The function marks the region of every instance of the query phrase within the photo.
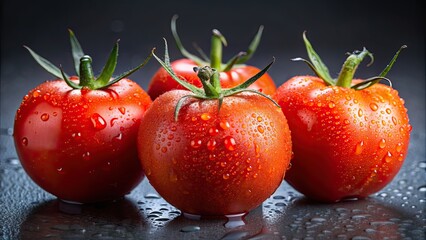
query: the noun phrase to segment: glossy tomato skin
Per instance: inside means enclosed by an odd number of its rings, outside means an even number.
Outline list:
[[[281,106],[290,126],[292,136],[294,156],[291,167],[286,176],[286,180],[296,189],[308,197],[319,201],[334,202],[353,197],[363,198],[380,190],[392,180],[401,167],[407,153],[411,128],[404,102],[398,95],[397,91],[388,86],[381,84],[376,84],[366,89],[358,91],[352,89],[333,86],[326,86],[321,79],[310,76],[299,76],[290,79],[278,88],[274,97]]]
[[[153,100],[157,98],[160,95],[168,91],[175,89],[185,89],[180,85],[161,67],[154,75],[152,78],[147,91]],[[222,88],[230,88],[238,85],[258,73],[261,69],[247,65],[234,67],[229,71],[220,73],[220,80]],[[202,83],[193,70],[194,67],[199,67],[196,63],[189,59],[180,59],[170,63],[177,76],[198,87],[202,87]],[[276,86],[273,80],[268,73],[266,73],[248,88],[258,90],[266,94],[271,95],[275,92]]]
[[[121,197],[130,192],[143,179],[144,175],[137,155],[136,142],[138,128],[146,109],[152,103],[146,92],[134,82],[128,79],[124,79],[104,90],[92,90],[86,89],[74,90],[67,86],[63,80],[48,81],[31,90],[24,98],[16,114],[14,129],[14,137],[16,149],[23,167],[33,181],[45,190],[63,200],[72,202],[85,203],[109,200]],[[74,76],[72,80],[78,80]]]
[[[258,206],[275,191],[282,181],[291,157],[291,138],[286,120],[280,109],[268,100],[254,93],[245,93],[225,98],[219,113],[218,110],[218,100],[207,100],[187,99],[179,113],[177,122],[174,118],[174,110],[178,100],[190,92],[182,90],[172,90],[158,97],[147,111],[139,132],[138,143],[139,155],[146,175],[152,185],[164,199],[185,213],[207,216],[221,216],[229,214],[245,213]]]

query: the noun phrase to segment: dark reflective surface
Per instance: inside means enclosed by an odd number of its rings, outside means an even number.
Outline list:
[[[213,4],[202,1],[172,1],[159,3],[155,1],[75,1],[60,2],[60,10],[51,11],[52,6],[58,6],[58,1],[2,1],[1,55],[0,188],[0,238],[7,239],[273,239],[425,239],[426,223],[425,84],[425,60],[424,15],[419,1],[407,0],[375,5],[368,1],[347,2],[343,1],[283,1],[275,3],[244,1],[217,1]],[[219,28],[230,44],[225,48],[224,59],[228,59],[238,52],[245,50],[260,24],[266,26],[258,50],[248,64],[264,67],[275,55],[276,61],[269,72],[278,85],[295,75],[312,74],[306,65],[288,60],[295,57],[306,57],[301,34],[306,29],[310,40],[329,67],[331,75],[336,76],[345,57],[344,53],[365,46],[375,54],[375,63],[367,69],[362,62],[356,76],[366,78],[379,74],[402,44],[408,45],[388,75],[400,95],[405,101],[413,128],[408,155],[401,170],[395,179],[381,191],[364,200],[350,201],[333,204],[320,204],[309,201],[285,183],[259,207],[242,218],[193,220],[183,217],[181,212],[160,198],[145,179],[129,196],[113,202],[90,205],[72,205],[61,202],[35,185],[24,172],[17,157],[12,139],[14,114],[23,96],[32,88],[52,77],[37,65],[21,45],[26,44],[57,65],[62,64],[67,72],[72,73],[72,64],[66,28],[73,28],[84,49],[94,60],[95,75],[99,73],[116,39],[120,38],[120,52],[117,73],[126,71],[142,62],[154,45],[162,53],[162,37],[169,39],[171,60],[181,57],[173,43],[169,27],[171,16],[179,13],[178,29],[185,46],[194,53],[191,43],[196,41],[206,52],[209,48],[211,28]],[[146,90],[150,78],[160,66],[153,59],[140,71],[131,76]]]

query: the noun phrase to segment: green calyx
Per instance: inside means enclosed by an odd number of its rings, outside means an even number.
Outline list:
[[[222,47],[227,46],[227,42],[225,38],[217,29],[213,29],[212,32],[210,55],[209,57],[205,54],[203,50],[195,44],[194,46],[200,56],[199,57],[187,51],[184,47],[177,32],[176,23],[178,15],[174,15],[171,21],[171,30],[177,46],[182,55],[187,58],[195,62],[199,66],[204,66],[208,65],[211,67],[216,69],[221,72],[225,72],[230,70],[235,66],[242,65],[250,59],[256,50],[260,42],[264,27],[260,26],[255,36],[248,47],[247,51],[238,53],[225,63],[222,63]]]
[[[64,80],[67,84],[69,86],[74,89],[88,88],[94,90],[107,88],[122,79],[127,77],[141,68],[147,63],[152,56],[152,53],[138,66],[112,79],[113,74],[117,64],[119,44],[119,40],[117,40],[101,73],[98,77],[95,78],[92,67],[92,58],[85,54],[73,31],[69,29],[69,33],[72,52],[76,74],[79,78],[79,85],[69,79],[69,75],[64,72],[61,67],[59,68],[47,60],[36,53],[28,47],[24,46],[32,56],[43,68],[56,77]]]
[[[249,86],[256,81],[263,75],[264,75],[274,62],[275,59],[262,70],[251,78],[240,84],[232,88],[226,89],[221,88],[219,77],[219,72],[215,69],[209,66],[199,67],[194,67],[194,71],[196,72],[202,83],[203,88],[199,88],[179,78],[173,70],[170,64],[167,41],[164,38],[165,46],[164,62],[154,52],[155,49],[152,50],[152,54],[173,79],[176,81],[182,86],[191,92],[191,94],[183,96],[177,103],[174,115],[177,122],[179,112],[186,98],[192,98],[210,100],[218,99],[218,111],[219,111],[225,97],[231,96],[243,92],[252,92],[261,95],[269,100],[278,107],[280,107],[270,96],[252,89],[248,89]]]
[[[377,83],[382,80],[386,80],[391,83],[389,79],[386,78],[387,73],[389,72],[395,62],[401,51],[407,47],[406,45],[401,46],[385,69],[380,73],[380,75],[369,78],[357,84],[352,85],[352,81],[356,70],[360,63],[368,56],[371,60],[367,66],[369,66],[373,63],[374,59],[373,54],[371,53],[365,48],[361,51],[355,51],[348,56],[342,67],[337,79],[333,79],[330,75],[327,67],[322,61],[318,54],[316,53],[311,44],[308,40],[306,36],[306,32],[304,32],[303,37],[304,41],[310,61],[302,58],[295,58],[291,60],[296,61],[302,61],[308,64],[309,67],[313,70],[316,75],[324,81],[327,85],[338,86],[347,88],[351,88],[357,90],[361,90],[369,87]]]

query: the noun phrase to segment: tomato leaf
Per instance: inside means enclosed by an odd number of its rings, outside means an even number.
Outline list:
[[[182,55],[189,59],[190,59],[196,63],[198,65],[207,65],[209,64],[198,57],[188,52],[184,47],[177,32],[176,27],[176,21],[178,17],[178,15],[174,15],[172,18],[171,24],[171,28],[172,34],[175,40],[177,46]]]
[[[118,45],[119,39],[115,44],[103,69],[100,75],[96,80],[96,88],[101,87],[107,84],[110,80],[115,70],[117,63],[118,54],[119,44]]]
[[[401,46],[400,48],[396,53],[390,62],[386,67],[380,74],[379,76],[384,77],[385,77],[392,67],[398,57],[400,52],[404,49],[408,47],[405,45]]]
[[[203,59],[204,61],[209,62],[210,60],[206,53],[203,51],[201,47],[199,47],[197,43],[193,42],[193,46],[194,48],[199,54]]]
[[[241,90],[247,89],[252,83],[253,83],[267,72],[267,71],[275,61],[275,58],[273,58],[272,62],[268,64],[265,68],[249,79],[242,83],[232,88],[223,90],[223,95],[226,96],[232,95],[242,91]]]
[[[358,90],[362,90],[367,88],[377,83],[382,80],[387,80],[392,88],[392,82],[387,78],[380,76],[376,76],[371,78],[370,78],[363,81],[359,83],[352,86],[350,87],[353,89]]]
[[[76,84],[70,80],[69,79],[63,71],[61,66],[60,71],[62,76],[61,78],[65,81],[68,86],[74,89],[81,89],[82,87]]]
[[[58,78],[63,79],[63,77],[62,70],[57,67],[47,60],[36,53],[31,49],[28,47],[24,45],[25,48],[29,51],[32,56],[39,64],[42,67],[47,71]],[[68,75],[64,73],[65,74],[63,75],[68,77]]]
[[[314,71],[317,75],[319,77],[325,81],[328,85],[334,85],[334,81],[330,75],[327,67],[322,61],[320,57],[315,51],[306,36],[306,30],[303,34],[303,36],[304,42],[306,47],[309,58],[312,64],[316,70]]]
[[[245,52],[240,52],[233,57],[225,64],[225,68],[221,71],[225,72],[231,70],[232,68],[239,60],[240,59],[244,56],[248,54]]]
[[[236,64],[242,64],[248,61],[252,56],[256,50],[260,42],[264,27],[265,26],[261,25],[258,30],[255,36],[249,46],[248,50],[246,51],[246,55],[238,59],[238,61],[236,61]]]
[[[80,64],[80,59],[85,55],[83,50],[79,42],[75,36],[74,32],[70,29],[68,29],[70,38],[71,47],[72,51],[72,55],[74,63],[75,69],[77,76],[80,76],[80,68],[79,70]]]
[[[152,54],[155,58],[169,74],[172,78],[185,88],[195,94],[200,96],[204,94],[204,91],[200,88],[198,88],[185,81],[181,80],[174,72],[170,64],[170,60],[168,50],[167,44],[167,40],[164,38],[165,48],[164,61],[155,55],[154,51],[155,49],[152,50]]]
[[[155,49],[154,47],[151,52],[148,56],[141,64],[134,68],[130,70],[125,72],[107,83],[107,84],[101,87],[99,89],[106,88],[121,80],[122,79],[127,77],[141,68],[148,63],[152,56]]]

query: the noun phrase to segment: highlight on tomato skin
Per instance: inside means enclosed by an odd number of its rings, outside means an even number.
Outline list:
[[[362,51],[356,51],[348,57],[337,79],[331,78],[325,65],[314,50],[304,34],[304,38],[311,62],[298,58],[294,60],[307,62],[311,68],[319,76],[296,76],[291,78],[279,87],[273,97],[278,103],[287,119],[291,132],[294,156],[292,160],[292,166],[287,172],[285,180],[298,191],[311,199],[322,202],[335,202],[350,198],[364,198],[384,188],[395,176],[399,171],[407,155],[410,138],[411,127],[404,101],[392,87],[378,82],[383,79],[389,81],[385,76],[392,66],[400,52],[405,46],[401,47],[384,71],[379,75],[365,80],[353,78],[357,66],[365,56],[374,57],[366,48]]]
[[[26,47],[35,60],[45,69],[59,79],[44,82],[31,90],[25,95],[21,104],[15,115],[14,130],[14,140],[17,153],[25,172],[30,176],[33,181],[43,189],[62,200],[74,203],[89,203],[117,199],[129,193],[141,182],[144,176],[138,157],[136,141],[138,128],[145,112],[152,102],[147,93],[135,82],[127,78],[131,74],[146,64],[150,56],[139,66],[117,77],[112,77],[117,62],[118,50],[118,41],[114,46],[106,65],[98,78],[93,75],[90,56],[85,55],[73,32],[69,30],[70,38],[77,76],[69,76],[60,69],[30,49]]]

